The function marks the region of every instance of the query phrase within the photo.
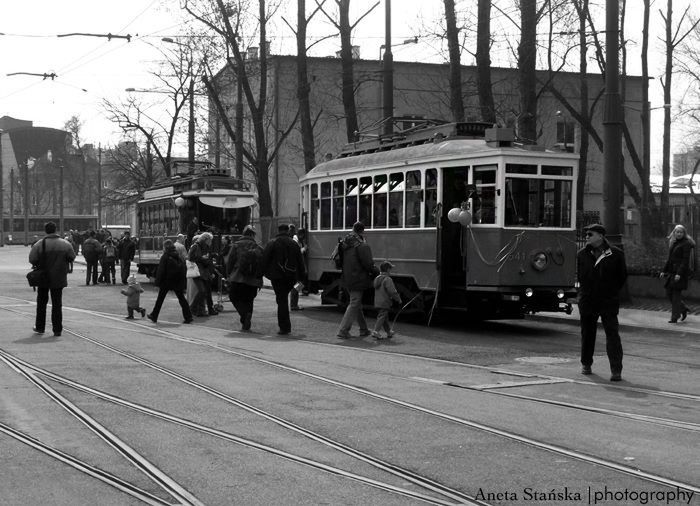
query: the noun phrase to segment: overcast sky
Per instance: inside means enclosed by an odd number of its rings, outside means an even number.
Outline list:
[[[79,115],[84,123],[83,142],[108,144],[116,141],[118,132],[105,118],[101,105],[103,98],[117,100],[126,95],[125,87],[146,88],[155,86],[148,70],[153,70],[155,61],[162,58],[158,48],[163,46],[162,37],[177,36],[183,19],[178,11],[179,0],[169,2],[175,12],[164,10],[162,0],[4,0],[0,17],[0,110],[0,114],[33,121],[35,126],[61,128],[72,115]],[[392,12],[392,32],[394,45],[414,35],[424,34],[433,21],[443,15],[443,0],[394,0]],[[380,46],[384,41],[384,5],[383,1],[358,27],[353,42],[361,47],[361,57],[369,59],[378,59]],[[394,47],[394,59],[442,62],[442,47],[429,37],[422,37],[420,43]],[[293,33],[278,19],[272,40],[272,53],[292,54],[294,50]],[[315,47],[313,55],[333,55],[340,42],[335,38]],[[57,37],[69,33],[132,35],[132,41],[85,36]],[[354,18],[373,4],[375,0],[353,0]],[[55,80],[25,75],[6,76],[18,72],[57,74]],[[330,34],[333,30],[318,22],[311,37]],[[293,24],[295,17],[295,0],[286,0],[287,17]],[[657,79],[652,85],[652,105],[660,102]],[[465,55],[463,63],[472,64],[471,56]]]

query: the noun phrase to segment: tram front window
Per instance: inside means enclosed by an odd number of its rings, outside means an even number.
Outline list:
[[[572,182],[565,180],[533,179],[518,178],[506,178],[505,226],[536,227],[556,227],[567,228],[571,226],[572,203]]]

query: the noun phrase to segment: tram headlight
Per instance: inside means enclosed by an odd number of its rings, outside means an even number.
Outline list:
[[[180,197],[177,197],[174,201],[175,206],[179,208],[184,206],[186,202],[184,198]]]
[[[558,289],[556,293],[558,299],[562,299],[565,297],[565,293],[563,289]]]
[[[534,292],[532,288],[526,288],[524,293],[526,297],[530,298],[531,297],[534,295]]]

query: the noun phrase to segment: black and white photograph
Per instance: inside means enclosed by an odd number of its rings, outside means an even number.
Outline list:
[[[700,228],[700,4],[691,0],[34,0],[0,4],[0,504],[9,506],[530,505],[700,505]]]

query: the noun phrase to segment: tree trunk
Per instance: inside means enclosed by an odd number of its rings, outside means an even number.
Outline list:
[[[521,39],[518,48],[518,61],[520,85],[520,114],[518,118],[518,134],[523,142],[532,144],[536,143],[537,137],[536,125],[537,117],[536,72],[536,31],[537,19],[536,0],[521,0],[520,4],[521,14]]]
[[[342,93],[346,124],[346,134],[348,142],[355,141],[356,133],[359,129],[357,115],[354,92],[354,66],[352,56],[351,28],[349,17],[349,10],[350,0],[338,0],[339,12],[339,20],[341,45],[342,87]]]
[[[462,97],[461,70],[461,64],[459,38],[459,31],[456,24],[455,8],[455,4],[454,0],[444,0],[444,6],[445,10],[450,66],[450,100],[452,115],[455,122],[464,122],[464,109]]]
[[[661,219],[663,230],[666,231],[668,227],[669,195],[670,163],[670,142],[671,112],[670,108],[664,107],[663,138],[662,182],[661,203]],[[672,30],[672,0],[667,0],[667,10],[665,24],[666,61],[664,78],[662,82],[664,100],[664,104],[671,104],[671,93],[673,62],[673,52],[674,48]]]
[[[584,121],[590,122],[589,111],[589,94],[587,74],[587,45],[586,22],[586,15],[588,12],[588,0],[583,0],[579,14],[580,63],[580,113]],[[577,183],[577,210],[584,211],[584,195],[585,183],[587,172],[587,158],[590,142],[589,135],[586,129],[580,127],[579,167],[579,171]]]
[[[296,32],[297,50],[297,77],[298,81],[297,90],[300,112],[300,123],[305,169],[307,173],[316,165],[313,127],[311,119],[310,102],[309,98],[310,92],[310,86],[308,80],[306,42],[306,37],[307,25],[305,0],[298,0],[297,33]]]
[[[490,20],[491,0],[478,0],[477,48],[476,53],[477,81],[478,95],[482,121],[493,123],[497,122],[496,118],[493,91],[492,92],[490,49],[491,36],[490,31]]]

